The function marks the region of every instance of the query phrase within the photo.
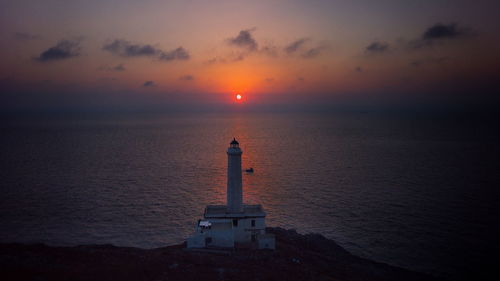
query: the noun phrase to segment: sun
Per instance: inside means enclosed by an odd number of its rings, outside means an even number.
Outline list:
[[[238,101],[242,99],[242,97],[239,93],[238,95],[237,93],[236,98]]]

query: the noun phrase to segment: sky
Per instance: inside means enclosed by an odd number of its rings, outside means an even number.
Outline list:
[[[93,0],[23,0],[9,1],[1,0],[0,5],[0,110],[6,112],[14,111],[75,110],[109,110],[244,107],[278,108],[308,106],[449,105],[467,107],[499,104],[500,26],[497,19],[500,9],[500,1],[386,1],[334,1],[312,0],[223,1]],[[235,99],[236,93],[242,95],[240,102]]]

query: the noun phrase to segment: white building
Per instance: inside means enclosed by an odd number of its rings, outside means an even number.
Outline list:
[[[226,247],[230,248],[239,247],[252,247],[260,249],[275,249],[275,239],[274,235],[265,233],[265,218],[266,214],[261,205],[243,205],[242,179],[241,156],[243,151],[239,148],[239,144],[234,138],[227,151],[228,159],[227,192],[227,205],[208,205],[205,209],[204,218],[198,221],[195,233],[187,239],[187,248],[194,248],[217,247]]]

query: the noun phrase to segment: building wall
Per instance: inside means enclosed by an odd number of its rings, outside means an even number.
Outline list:
[[[233,221],[233,229],[235,238],[235,242],[244,243],[252,241],[252,234],[265,233],[265,222],[264,218],[245,218],[243,219],[238,219],[238,223],[236,227]],[[255,226],[252,226],[252,220],[256,221],[255,222]]]
[[[208,236],[212,239],[207,244],[207,246],[228,247],[230,248],[234,247],[234,238],[231,232],[229,231],[219,231],[215,230],[217,231],[211,231]]]
[[[219,229],[215,227],[204,230],[204,237],[209,237],[208,241],[205,246],[234,247],[234,242],[241,243],[247,243],[252,242],[252,234],[255,235],[254,242],[259,234],[265,234],[265,218],[259,217],[257,218],[248,218],[234,219],[230,218],[218,219],[208,219],[215,225],[220,224],[232,225],[232,228]],[[194,238],[194,236],[190,242],[188,239],[188,244],[198,248],[201,243],[200,238]],[[253,227],[252,225],[252,220],[256,221]],[[234,220],[238,221],[236,226]]]

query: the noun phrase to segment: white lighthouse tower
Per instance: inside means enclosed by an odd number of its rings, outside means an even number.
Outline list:
[[[241,158],[242,152],[239,146],[239,144],[234,137],[233,140],[230,144],[230,146],[227,151],[228,158],[227,183],[227,206],[228,212],[233,213],[239,213],[243,212],[243,202],[242,181],[242,177]]]
[[[227,184],[227,205],[209,205],[205,207],[204,218],[199,220],[194,234],[187,239],[187,248],[224,247],[228,248],[241,247],[247,247],[261,249],[275,249],[275,237],[271,234],[266,234],[265,229],[265,218],[266,214],[261,205],[251,205],[243,204],[242,175],[241,159],[242,151],[239,146],[238,141],[234,138],[231,142],[227,152],[228,157]]]

